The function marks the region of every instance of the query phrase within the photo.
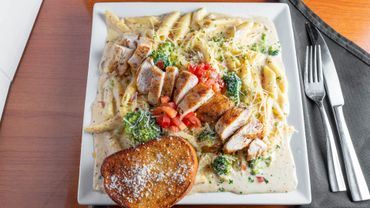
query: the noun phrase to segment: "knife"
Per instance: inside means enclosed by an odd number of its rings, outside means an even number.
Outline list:
[[[316,44],[321,46],[322,52],[322,60],[325,83],[326,90],[333,110],[336,123],[338,131],[340,138],[340,142],[342,150],[345,168],[347,175],[348,184],[350,189],[353,201],[360,201],[369,200],[370,198],[369,190],[358,160],[350,135],[346,124],[342,108],[344,104],[344,100],[339,80],[334,63],[329,50],[326,43],[321,34],[311,23],[306,23],[306,27],[312,44]]]

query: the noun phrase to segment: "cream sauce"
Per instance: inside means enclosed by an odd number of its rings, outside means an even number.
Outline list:
[[[199,192],[212,192],[229,191],[238,194],[263,193],[274,192],[287,192],[295,190],[297,185],[297,179],[295,171],[295,167],[288,141],[286,140],[282,142],[281,147],[276,153],[275,158],[270,167],[265,168],[260,176],[262,176],[269,181],[268,183],[264,182],[259,183],[256,178],[247,171],[232,171],[231,175],[220,184],[220,178],[210,171],[201,178],[197,178],[196,182],[192,189],[191,194]]]

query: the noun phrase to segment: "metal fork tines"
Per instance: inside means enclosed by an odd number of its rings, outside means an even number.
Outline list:
[[[304,77],[304,83],[305,93],[310,99],[316,103],[320,110],[324,126],[326,136],[328,176],[332,192],[345,191],[346,188],[341,167],[339,160],[338,153],[336,147],[332,130],[325,109],[323,105],[323,101],[325,97],[325,92],[321,56],[321,50],[320,45],[315,45],[314,47],[310,46],[307,46],[306,51],[306,55]]]

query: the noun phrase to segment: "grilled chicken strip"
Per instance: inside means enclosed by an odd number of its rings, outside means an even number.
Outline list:
[[[138,71],[138,74],[136,80],[137,89],[140,93],[145,94],[146,94],[150,91],[149,90],[151,84],[151,80],[153,76],[152,68],[155,67],[151,58],[147,58],[141,65]]]
[[[131,67],[134,72],[136,72],[138,68],[144,59],[148,56],[151,51],[152,47],[152,44],[149,39],[145,37],[141,37],[137,43],[137,47],[134,52],[134,53],[128,61],[128,63]]]
[[[219,93],[213,96],[210,100],[199,108],[196,113],[197,113],[197,117],[202,121],[208,123],[214,123],[228,110],[234,106],[234,103],[229,99],[225,96]]]
[[[178,77],[179,71],[177,67],[171,66],[167,66],[165,76],[164,83],[162,91],[162,96],[167,96],[171,98],[172,96],[173,91],[175,84],[176,78]]]
[[[157,105],[159,101],[159,97],[160,98],[163,85],[165,76],[165,72],[162,71],[162,70],[155,66],[153,66],[152,69],[152,77],[148,95],[148,102],[152,105]]]
[[[102,59],[100,65],[100,71],[104,73],[110,73],[116,70],[118,74],[121,75],[125,73],[128,67],[128,66],[127,62],[134,52],[134,50],[126,47],[111,43],[107,43],[105,46],[103,53]]]
[[[238,129],[242,126],[247,123],[247,121],[249,118],[250,113],[249,109],[234,107],[225,112],[225,113],[217,122],[215,126],[215,129],[218,134],[223,142],[225,142],[227,138],[228,138]]]
[[[202,83],[200,83],[197,85],[188,92],[179,104],[178,106],[180,110],[181,116],[182,114],[181,118],[191,112],[193,112],[196,110],[205,103],[214,95],[214,91],[209,87]]]
[[[267,149],[267,145],[260,139],[254,139],[250,144],[248,149],[247,160],[248,161],[249,161],[261,155]]]
[[[253,120],[242,127],[228,140],[224,146],[224,152],[228,153],[232,153],[243,149],[249,145],[253,140],[254,139],[261,136],[263,128],[263,125],[258,121],[257,120]]]
[[[196,86],[198,82],[198,78],[193,74],[187,71],[181,71],[177,80],[176,79],[174,94],[173,96],[174,100],[174,101],[177,105],[183,98],[192,88]]]
[[[126,35],[122,37],[119,41],[119,44],[132,49],[136,49],[137,45],[138,37],[138,35],[131,34],[133,35]]]

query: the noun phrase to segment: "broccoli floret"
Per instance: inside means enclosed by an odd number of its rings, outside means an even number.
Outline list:
[[[166,42],[159,44],[158,48],[151,53],[150,55],[153,59],[154,64],[158,65],[158,62],[162,62],[164,64],[162,65],[165,69],[167,66],[171,66],[175,65],[175,61],[176,57],[173,56],[173,51],[174,53],[175,46],[172,42],[166,41]]]
[[[264,168],[269,167],[271,163],[272,158],[270,157],[272,156],[269,156],[265,158],[261,157],[258,157],[250,161],[249,162],[249,166],[251,170],[251,174],[254,175],[260,174]]]
[[[206,129],[204,130],[199,134],[198,139],[200,142],[214,142],[216,138],[216,132],[211,129]]]
[[[226,94],[237,106],[240,102],[240,95],[241,87],[242,83],[240,78],[237,76],[235,72],[229,72],[223,76],[223,79],[226,85]]]
[[[126,115],[123,119],[123,126],[124,132],[131,140],[135,145],[138,144],[144,143],[155,138],[159,137],[161,131],[154,118],[150,112],[149,111],[145,111],[139,110],[140,111],[131,112]]]
[[[213,171],[218,175],[220,176],[225,175],[229,175],[231,171],[232,166],[232,162],[227,156],[223,155],[218,155],[214,160],[212,164]]]

